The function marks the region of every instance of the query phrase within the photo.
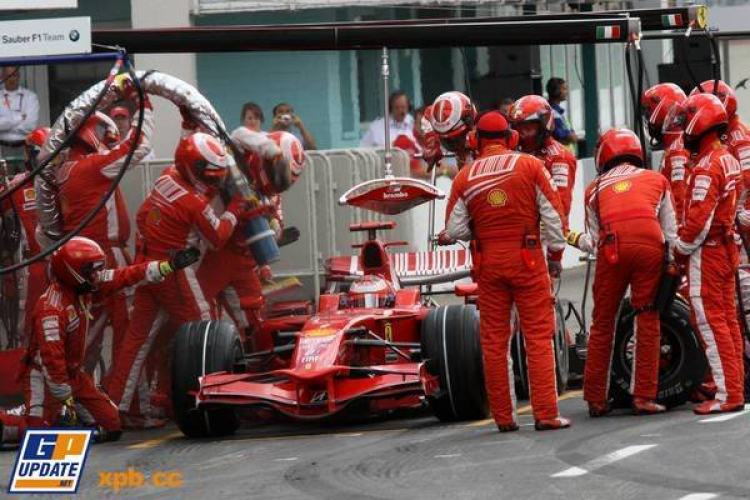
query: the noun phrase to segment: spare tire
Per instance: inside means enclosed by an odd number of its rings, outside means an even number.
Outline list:
[[[239,426],[239,420],[234,408],[195,409],[195,394],[199,388],[199,376],[217,372],[232,372],[235,364],[243,358],[242,346],[239,334],[232,323],[224,321],[200,321],[183,324],[176,335],[173,348],[172,399],[174,412],[178,427],[188,437],[224,436],[234,433]]]
[[[452,305],[430,310],[421,325],[421,349],[427,372],[439,377],[440,391],[433,396],[427,396],[428,403],[436,416],[442,421],[476,420],[485,418],[489,415],[487,397],[484,383],[483,360],[479,331],[479,313],[475,305]]]
[[[570,363],[569,358],[569,348],[568,344],[565,320],[565,315],[560,301],[556,299],[555,308],[555,323],[554,346],[555,363],[557,390],[558,394],[562,394],[567,388],[569,376]]]
[[[567,340],[565,318],[561,302],[556,300],[555,307],[555,329],[553,338],[557,392],[561,395],[566,389],[568,384],[570,364],[570,354]],[[513,362],[513,368],[515,387],[515,392],[517,399],[522,400],[530,399],[530,385],[525,348],[525,342],[521,331],[517,313],[514,307],[511,318],[513,340],[511,344],[511,354]]]
[[[690,321],[690,309],[684,302],[676,300],[671,306],[669,314],[661,316],[661,352],[657,401],[669,407],[677,406],[686,403],[690,395],[701,383],[707,368],[707,362],[698,337]],[[615,407],[629,407],[632,399],[629,391],[632,374],[632,355],[634,344],[634,322],[635,318],[629,297],[623,301],[617,323],[613,353],[610,386],[610,395]]]

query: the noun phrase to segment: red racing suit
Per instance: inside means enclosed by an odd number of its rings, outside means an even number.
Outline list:
[[[675,211],[667,179],[658,173],[623,163],[602,174],[586,188],[587,233],[581,236],[578,247],[585,251],[597,254],[596,272],[593,286],[594,306],[584,378],[584,399],[592,404],[607,404],[610,369],[617,314],[622,300],[630,285],[633,309],[637,311],[633,357],[634,374],[631,380],[630,391],[633,396],[655,401],[657,395],[660,352],[660,330],[659,313],[652,308],[663,269],[666,253],[665,242],[673,243],[677,236]]]
[[[213,319],[215,315],[199,284],[196,274],[198,263],[172,275],[161,283],[144,286],[136,290],[133,316],[122,343],[120,351],[114,359],[112,371],[106,385],[107,392],[123,412],[129,412],[141,369],[161,328],[169,321],[169,333],[165,342],[169,343],[174,332],[183,322]],[[174,169],[167,169],[167,173],[157,180],[152,191],[139,210],[136,218],[138,230],[138,262],[156,259],[169,259],[172,252],[200,245],[218,250],[227,243],[237,224],[236,214],[226,211],[219,218],[211,206],[209,198],[199,192]]]
[[[564,232],[567,226],[559,196],[543,163],[530,155],[514,152],[498,145],[491,145],[470,165],[461,170],[454,180],[446,212],[446,233],[453,238],[465,240],[474,239],[478,244],[482,259],[479,274],[479,305],[481,310],[480,329],[485,362],[485,381],[493,417],[500,426],[516,422],[514,384],[510,360],[511,326],[511,307],[516,304],[525,341],[531,386],[531,401],[536,420],[558,418],[555,366],[553,349],[554,315],[550,279],[540,241],[540,219],[543,224],[549,259],[560,260],[565,244]]]
[[[36,239],[35,231],[38,219],[33,180],[27,180],[22,187],[2,202],[1,211],[7,215],[17,214],[20,224],[20,246],[16,262],[27,260],[41,252],[40,246]],[[23,334],[24,346],[31,333],[31,322],[30,317],[35,305],[47,285],[46,260],[42,260],[23,268],[15,273],[15,277],[19,301],[18,300],[19,315],[18,332]],[[21,173],[10,180],[9,184],[12,188],[26,177],[26,173]],[[0,193],[4,189],[0,185]],[[3,281],[10,276],[5,275]]]
[[[207,253],[197,273],[198,280],[202,287],[206,298],[212,301],[216,299],[227,312],[243,334],[252,335],[252,345],[258,350],[267,350],[273,348],[273,340],[269,338],[259,338],[257,326],[257,312],[264,304],[262,293],[262,286],[258,273],[257,264],[245,242],[245,237],[239,225],[228,244],[219,250]],[[280,195],[267,199],[267,204],[276,206],[276,217],[270,221],[278,239],[283,231],[284,225]]]
[[[743,341],[738,322],[736,306],[735,273],[738,262],[738,249],[734,239],[733,229],[739,191],[742,185],[740,164],[719,141],[703,144],[699,154],[695,160],[689,188],[690,198],[687,203],[684,225],[679,229],[679,237],[675,245],[675,257],[681,260],[688,259],[687,272],[693,323],[703,340],[713,379],[717,387],[715,399],[730,405],[741,404],[744,400]]]
[[[532,154],[543,162],[547,170],[550,174],[552,178],[552,182],[556,188],[563,206],[566,218],[569,216],[572,204],[572,196],[575,184],[575,179],[577,168],[577,161],[575,156],[572,152],[557,141],[550,137],[548,137],[542,149]]]
[[[2,443],[14,442],[21,439],[27,427],[53,427],[65,401],[72,396],[75,403],[76,415],[85,426],[99,425],[106,431],[120,431],[120,421],[117,408],[108,397],[97,389],[91,377],[83,371],[85,341],[92,318],[90,311],[93,304],[123,288],[144,283],[157,282],[163,279],[156,261],[116,270],[107,270],[100,273],[98,290],[94,294],[78,295],[71,289],[56,281],[52,282],[37,303],[32,316],[33,330],[30,344],[27,349],[26,366],[20,375],[23,381],[25,401],[25,415],[0,414],[3,425]]]
[[[78,148],[72,149],[70,158],[60,167],[58,178],[64,233],[70,232],[85,218],[102,199],[119,173],[129,152],[135,148],[132,160],[128,168],[135,166],[150,150],[154,127],[152,108],[147,104],[140,143],[135,145],[135,131],[133,127],[124,140],[112,149],[92,154],[85,154]],[[100,245],[107,258],[106,266],[113,269],[122,268],[133,263],[127,247],[131,235],[130,216],[122,192],[118,186],[103,208],[79,234],[91,239]],[[133,290],[124,290],[112,295],[102,306],[91,312],[95,317],[87,343],[89,366],[100,358],[104,329],[109,322],[113,331],[113,352],[117,352],[128,324],[133,305]]]
[[[678,224],[682,224],[684,219],[684,213],[686,200],[686,192],[691,170],[691,163],[690,154],[684,147],[681,135],[667,143],[665,138],[665,147],[660,169],[660,173],[669,181],[671,193],[673,197],[676,216]]]

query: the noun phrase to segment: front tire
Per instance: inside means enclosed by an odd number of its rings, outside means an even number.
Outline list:
[[[707,368],[706,358],[698,337],[691,324],[689,307],[681,301],[674,301],[668,315],[661,315],[660,321],[661,331],[661,351],[657,402],[668,407],[678,406],[687,402],[690,395],[701,383]],[[614,343],[610,387],[610,396],[614,401],[614,407],[629,407],[632,399],[629,390],[632,373],[632,359],[634,324],[635,318],[629,299],[625,299],[622,304],[620,314],[618,318]]]
[[[421,340],[422,352],[428,372],[439,377],[440,391],[436,396],[428,396],[428,403],[439,420],[446,422],[483,419],[489,415],[484,379],[483,360],[479,331],[479,313],[475,305],[452,305],[430,310],[422,323]]]
[[[200,388],[199,378],[207,374],[218,372],[232,372],[236,362],[242,359],[243,355],[240,337],[233,324],[225,321],[200,321],[183,324],[176,335],[173,349],[172,398],[177,425],[185,435],[192,438],[221,436],[233,434],[239,426],[237,412],[232,408],[223,408],[200,410],[195,408],[195,395]]]

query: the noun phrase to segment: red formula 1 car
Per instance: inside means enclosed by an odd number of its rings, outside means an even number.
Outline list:
[[[274,335],[277,347],[263,352],[246,352],[236,329],[229,322],[209,321],[184,324],[175,341],[173,364],[173,401],[177,423],[184,434],[193,437],[230,434],[239,426],[238,410],[242,408],[263,408],[293,419],[306,420],[327,418],[355,408],[376,412],[419,406],[426,401],[441,421],[480,419],[488,416],[479,333],[479,317],[475,306],[462,304],[439,307],[421,293],[422,285],[453,281],[470,274],[471,260],[469,250],[441,250],[399,253],[388,251],[400,242],[384,243],[377,238],[376,231],[395,228],[395,222],[369,222],[351,225],[350,230],[367,232],[368,238],[359,247],[358,257],[334,257],[327,262],[327,292],[321,296],[315,313],[282,316],[264,321],[263,329]],[[359,185],[342,198],[342,203],[394,214],[443,194],[423,181],[391,178]]]

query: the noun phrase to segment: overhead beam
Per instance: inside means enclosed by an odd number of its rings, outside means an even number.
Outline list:
[[[381,24],[353,25],[346,23],[331,25],[284,25],[262,26],[246,25],[238,26],[96,30],[92,32],[93,44],[124,47],[129,53],[167,53],[273,51],[344,50],[390,48],[425,48],[448,47],[569,44],[626,42],[641,35],[639,18],[620,18],[530,21],[476,22],[472,19],[448,23]]]

